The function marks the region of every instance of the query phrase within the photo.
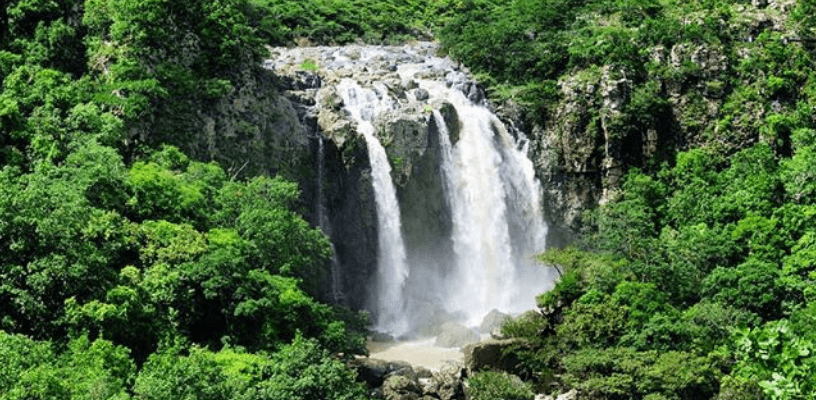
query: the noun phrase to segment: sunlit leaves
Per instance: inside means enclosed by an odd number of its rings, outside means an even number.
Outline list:
[[[125,400],[130,398],[127,392],[131,383],[135,369],[126,349],[102,340],[91,341],[85,336],[76,337],[68,343],[66,351],[58,356],[49,342],[38,342],[19,335],[13,335],[0,331],[0,353],[4,361],[0,367],[0,399],[50,399],[93,400]]]
[[[792,399],[813,399],[816,382],[814,378],[814,368],[816,368],[816,343],[803,337],[790,326],[787,320],[779,320],[750,330],[744,329],[737,331],[734,336],[734,351],[738,361],[735,367],[735,375],[757,379],[767,397],[773,400]]]

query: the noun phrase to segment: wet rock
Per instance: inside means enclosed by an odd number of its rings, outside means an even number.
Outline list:
[[[435,373],[432,379],[433,385],[433,392],[441,400],[451,400],[464,398],[463,382],[464,378],[464,371],[461,365],[451,363],[442,367],[439,372]]]
[[[304,90],[292,90],[294,91],[289,91],[284,94],[287,98],[293,102],[301,104],[310,107],[316,105],[315,93]]]
[[[394,337],[391,335],[387,333],[379,332],[371,332],[370,337],[372,341],[377,342],[390,342],[394,341]]]
[[[436,339],[435,346],[448,348],[463,347],[471,343],[478,342],[480,338],[479,334],[475,331],[455,322],[447,322],[441,326],[440,332]]]
[[[393,366],[396,368],[393,371],[386,375],[386,380],[392,376],[401,376],[409,379],[413,381],[417,381],[418,377],[416,372],[411,365],[403,362],[399,362]]]
[[[468,345],[463,350],[467,370],[473,372],[484,370],[500,370],[507,371],[511,370],[518,362],[517,358],[511,353],[506,354],[505,350],[510,348],[518,344],[518,339],[496,340],[491,339],[483,342]]]
[[[387,361],[370,358],[358,358],[350,362],[350,366],[356,369],[358,374],[358,380],[365,382],[368,386],[373,388],[382,386],[387,376],[394,375],[408,375],[412,374],[408,370],[413,371],[412,366],[406,362],[396,361]]]
[[[476,104],[483,104],[486,99],[486,95],[483,88],[478,85],[474,83],[470,85],[468,89],[467,96],[470,101]]]
[[[488,333],[492,332],[496,328],[500,328],[503,324],[503,323],[512,318],[509,314],[505,314],[493,308],[485,317],[479,327],[479,331],[483,333]]]
[[[317,74],[307,71],[298,71],[291,75],[280,76],[281,84],[285,90],[295,90],[316,89],[321,87],[321,79]]]
[[[413,90],[413,93],[415,97],[418,101],[424,101],[428,99],[429,95],[428,91],[420,88]]]
[[[383,145],[390,160],[392,169],[391,173],[395,184],[402,186],[411,178],[414,165],[422,159],[429,147],[429,125],[425,115],[420,110],[403,108],[378,114],[373,121],[375,132]]]
[[[438,305],[430,302],[423,302],[412,309],[412,324],[416,333],[420,336],[430,337],[439,335],[443,324],[452,319],[452,316]]]
[[[384,381],[382,388],[383,395],[386,400],[419,400],[421,391],[417,381],[405,376],[396,375],[390,376]]]
[[[346,56],[352,60],[359,60],[361,56],[361,49],[358,47],[354,46],[349,48],[346,52]]]
[[[458,113],[453,105],[448,102],[443,102],[437,107],[439,110],[444,120],[447,127],[450,140],[452,145],[455,145],[459,140],[462,127],[461,122],[459,119]]]
[[[396,78],[392,78],[386,80],[383,82],[391,93],[398,98],[403,99],[405,98],[405,92],[406,88],[402,84],[400,80]]]

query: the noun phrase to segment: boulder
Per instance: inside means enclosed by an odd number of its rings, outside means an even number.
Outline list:
[[[461,324],[453,322],[446,322],[441,328],[434,345],[438,347],[454,348],[455,347],[463,347],[471,343],[478,342],[480,339],[480,335],[475,331],[466,327]]]
[[[413,94],[418,101],[423,101],[428,99],[429,98],[429,94],[427,90],[419,88],[413,90]]]
[[[491,339],[483,342],[468,345],[463,349],[465,365],[468,371],[473,372],[483,370],[499,370],[508,371],[513,369],[518,364],[518,359],[511,353],[505,354],[505,350],[517,344],[520,339],[495,340]]]
[[[420,366],[416,366],[414,370],[418,379],[425,379],[432,378],[434,373],[430,370],[426,368]]]
[[[383,395],[386,400],[419,400],[421,397],[421,389],[419,386],[417,381],[405,376],[397,375],[391,375],[384,382],[382,388]]]
[[[496,328],[500,328],[507,320],[511,319],[511,316],[503,313],[493,308],[485,317],[479,327],[479,331],[483,333],[488,333],[492,332]]]
[[[421,302],[412,308],[412,325],[416,333],[420,336],[429,337],[440,335],[442,325],[447,321],[451,320],[453,317],[438,305],[430,302]]]
[[[428,388],[425,393],[432,395],[441,400],[447,400],[462,399],[464,395],[463,383],[464,379],[464,371],[462,366],[457,363],[449,363],[440,368],[440,372],[435,372]]]
[[[350,365],[357,370],[358,376],[358,380],[364,382],[373,388],[382,386],[387,376],[396,375],[411,375],[406,370],[414,371],[409,363],[400,361],[386,361],[377,359],[361,357],[351,361]]]

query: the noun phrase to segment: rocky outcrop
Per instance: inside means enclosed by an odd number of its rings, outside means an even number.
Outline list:
[[[508,314],[503,313],[495,309],[493,309],[485,316],[481,323],[479,327],[479,331],[483,333],[489,333],[496,329],[501,327],[504,323],[513,318]]]
[[[457,322],[446,322],[441,327],[434,345],[438,347],[449,348],[454,348],[463,347],[471,343],[477,342],[480,340],[480,336],[476,331],[472,330]]]
[[[358,358],[351,361],[351,366],[357,370],[358,375],[358,379],[364,382],[371,387],[382,387],[387,377],[394,374],[399,375],[405,375],[409,369],[413,374],[413,368],[409,363],[398,361],[387,361],[370,358]]]
[[[518,360],[512,353],[505,351],[519,344],[518,339],[494,340],[493,339],[469,345],[463,348],[465,367],[470,373],[486,370],[512,371],[514,367],[518,364]]]
[[[454,363],[448,363],[437,371],[432,371],[419,367],[412,367],[406,363],[400,362],[389,362],[373,359],[361,358],[353,361],[351,366],[358,371],[358,378],[367,384],[370,390],[371,397],[392,400],[464,400],[463,384],[465,377],[464,371],[461,365]]]
[[[743,106],[749,111],[729,118],[723,127],[723,107],[732,88],[727,80],[735,73],[734,54],[738,55],[737,60],[745,60],[766,50],[752,44],[764,31],[786,32],[791,0],[757,1],[732,6],[730,18],[716,21],[722,31],[730,32],[741,40],[728,44],[692,42],[678,43],[669,48],[658,46],[647,50],[651,63],[645,73],[610,65],[575,70],[561,78],[558,83],[560,99],[547,107],[547,112],[527,128],[532,135],[535,164],[545,192],[545,209],[551,233],[548,243],[557,245],[564,234],[569,241],[569,234],[581,226],[580,211],[603,203],[614,197],[622,176],[631,167],[650,168],[661,160],[672,160],[674,153],[693,147],[707,146],[728,154],[760,140],[758,127],[766,117],[768,104],[753,104],[750,98]],[[497,107],[508,118],[524,119],[514,103]],[[706,22],[704,13],[687,15],[685,23],[702,25]],[[651,98],[661,100],[648,104],[649,118],[643,118],[645,102]]]

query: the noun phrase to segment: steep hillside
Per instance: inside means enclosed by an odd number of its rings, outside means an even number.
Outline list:
[[[545,252],[541,261],[562,268],[562,279],[554,290],[539,297],[540,312],[505,326],[505,334],[525,339],[517,346],[518,366],[513,372],[538,383],[540,388],[578,389],[579,398],[602,399],[813,399],[816,338],[811,328],[816,320],[813,292],[812,238],[814,233],[813,152],[816,141],[813,1],[643,1],[585,2],[550,0],[483,3],[446,26],[440,35],[450,54],[481,73],[493,98],[524,121],[536,139],[539,175],[548,185],[550,218],[580,231],[573,247]]]

